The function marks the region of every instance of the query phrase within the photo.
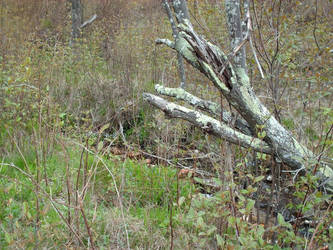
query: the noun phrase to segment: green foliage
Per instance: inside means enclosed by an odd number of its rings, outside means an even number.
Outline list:
[[[106,8],[92,1],[86,1],[88,12],[101,11],[101,16],[83,32],[82,38],[70,45],[70,17],[66,5],[55,1],[26,1],[12,0],[2,4],[0,16],[2,34],[0,64],[0,201],[0,248],[69,248],[81,244],[66,224],[70,213],[72,227],[78,232],[84,248],[89,248],[90,240],[79,204],[75,204],[76,194],[83,195],[82,205],[97,248],[127,248],[125,227],[128,233],[131,248],[146,249],[168,249],[173,225],[175,249],[233,248],[264,249],[304,248],[311,238],[304,238],[300,226],[293,221],[287,221],[281,211],[271,216],[276,219],[274,226],[248,219],[257,212],[256,202],[269,169],[263,164],[271,159],[261,152],[255,155],[258,166],[248,169],[241,149],[237,148],[237,177],[234,183],[217,182],[223,190],[210,196],[197,193],[189,180],[177,180],[177,171],[171,167],[147,165],[137,161],[123,160],[108,154],[107,143],[121,144],[120,123],[127,142],[153,154],[176,161],[193,154],[192,149],[217,153],[223,140],[212,139],[182,122],[171,122],[142,102],[142,91],[153,91],[155,83],[162,81],[166,86],[178,86],[177,64],[173,52],[163,47],[152,46],[157,37],[170,37],[170,24],[159,7],[153,7],[156,1],[116,1]],[[260,20],[271,20],[260,22],[263,43],[259,42],[258,26],[254,24],[253,39],[260,52],[258,56],[267,76],[265,81],[261,79],[252,53],[247,53],[253,87],[270,110],[277,109],[283,125],[298,137],[303,144],[328,160],[333,154],[331,126],[333,122],[332,95],[332,83],[331,23],[330,7],[319,1],[317,21],[310,3],[282,1],[281,12],[268,1],[254,1],[255,7],[262,8]],[[333,230],[329,227],[333,214],[325,209],[330,201],[324,192],[315,189],[318,180],[312,175],[299,176],[287,187],[292,197],[288,209],[302,221],[302,217],[311,216],[310,235],[317,229],[314,247],[327,246],[333,235]],[[188,1],[196,20],[194,28],[227,51],[228,41],[224,17],[220,15],[223,4],[210,1]],[[206,82],[202,75],[187,67],[187,91],[220,103],[219,96]],[[220,171],[220,163],[212,163],[204,160],[196,165],[208,169],[213,164]],[[257,138],[265,139],[264,125],[257,127]],[[48,9],[47,13],[36,11],[35,6],[41,9]],[[279,180],[284,184],[289,182],[282,175]],[[277,42],[279,34],[279,48],[275,47]],[[274,30],[279,22],[279,31]]]
[[[113,174],[113,178],[93,155],[89,154],[86,163],[89,172],[95,168],[100,169],[95,175],[94,194],[88,192],[85,199],[85,205],[88,217],[97,216],[96,220],[102,222],[108,213],[115,213],[111,200],[117,200],[116,190],[113,181],[114,177],[123,201],[130,213],[126,218],[130,215],[133,221],[138,221],[144,225],[155,228],[161,233],[160,237],[167,234],[169,222],[169,204],[175,202],[177,193],[183,197],[189,197],[191,190],[191,184],[187,182],[177,183],[177,170],[168,167],[150,166],[128,160],[124,162],[115,159],[103,160]],[[5,178],[0,179],[0,189],[3,194],[0,198],[0,214],[1,226],[4,230],[0,234],[0,247],[12,246],[19,238],[24,246],[35,246],[37,238],[28,236],[34,234],[36,224],[35,219],[37,215],[36,202],[36,190],[34,174],[37,168],[33,151],[23,156],[16,154],[2,160],[0,167],[0,175]],[[37,194],[39,198],[40,224],[41,231],[38,239],[42,245],[56,245],[60,246],[65,243],[61,236],[68,230],[65,225],[59,223],[59,215],[51,206],[57,206],[60,212],[65,214],[67,210],[66,206],[59,206],[55,201],[64,199],[67,194],[66,188],[67,164],[70,164],[72,188],[75,188],[76,176],[79,171],[81,154],[75,146],[63,152],[59,149],[44,162],[48,181],[47,187],[44,179],[38,188],[44,190]],[[96,238],[98,243],[103,245],[101,240],[107,233],[107,221],[101,223],[92,223],[92,227],[102,234]],[[112,195],[100,201],[94,216],[91,212],[94,206],[94,200],[96,196],[105,197],[105,193]],[[69,162],[63,161],[64,154],[68,154]],[[138,237],[137,233],[131,233],[131,240]],[[81,217],[80,222],[84,228],[84,223]],[[84,173],[81,168],[81,176]],[[21,168],[26,174],[21,172]],[[146,234],[147,240],[150,238]],[[107,240],[104,244],[108,245]]]
[[[295,129],[295,125],[293,120],[291,119],[286,118],[286,119],[283,120],[282,123],[287,129],[291,130]]]
[[[251,225],[246,221],[232,215],[230,208],[229,210],[230,200],[229,191],[218,193],[212,197],[207,197],[204,195],[199,195],[193,199],[189,211],[181,221],[183,223],[187,226],[187,230],[189,230],[189,241],[187,244],[202,248],[206,246],[212,246],[216,245],[222,248],[227,248],[228,246],[239,247],[244,247],[253,249],[262,247],[266,245],[263,237],[264,229],[262,225]],[[248,215],[252,210],[255,202],[242,196],[241,202],[236,206],[239,206],[239,212],[244,216]],[[239,234],[238,237],[235,235]]]

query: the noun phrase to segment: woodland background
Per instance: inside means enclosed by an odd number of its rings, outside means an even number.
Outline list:
[[[224,142],[204,133],[183,121],[169,119],[142,100],[142,92],[154,92],[154,85],[158,83],[172,87],[179,86],[176,54],[169,49],[155,44],[155,38],[171,36],[170,24],[160,1],[148,0],[125,1],[117,0],[83,1],[85,20],[96,13],[98,18],[82,31],[82,36],[71,44],[71,5],[69,1],[51,0],[1,0],[0,6],[0,248],[30,248],[163,249],[289,248],[328,248],[333,232],[329,226],[333,218],[331,197],[312,187],[316,181],[312,176],[294,176],[285,169],[278,169],[279,174],[268,171],[273,159],[263,154],[255,154],[236,146],[229,150],[224,147]],[[295,135],[297,139],[317,154],[322,154],[327,164],[333,164],[332,132],[333,114],[332,104],[333,84],[333,30],[332,1],[318,0],[290,1],[254,0],[251,5],[254,41],[266,78],[261,78],[252,54],[247,52],[250,78],[256,93],[279,121]],[[197,31],[226,52],[230,51],[223,1],[209,0],[201,1],[187,0],[192,22]],[[187,90],[203,98],[219,102],[219,96],[206,78],[186,64]],[[236,204],[218,176],[223,170],[225,154],[233,154],[235,182],[227,185],[234,185],[238,191]],[[263,206],[264,201],[277,207]]]

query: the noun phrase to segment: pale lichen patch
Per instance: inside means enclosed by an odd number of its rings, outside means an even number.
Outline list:
[[[166,108],[172,112],[173,111],[176,109],[179,109],[180,106],[176,104],[172,103],[167,103]]]
[[[208,108],[212,113],[217,114],[219,107],[219,106],[214,103],[210,104]]]
[[[193,64],[195,64],[197,68],[198,64],[197,59],[193,53],[192,49],[189,44],[184,37],[187,35],[183,32],[181,32],[179,33],[179,37],[177,40],[175,45],[175,49],[184,56],[186,60],[187,60]]]
[[[240,80],[241,85],[249,87],[250,85],[250,81],[248,76],[246,72],[243,68],[239,67],[235,69],[236,73],[238,77],[239,82]]]

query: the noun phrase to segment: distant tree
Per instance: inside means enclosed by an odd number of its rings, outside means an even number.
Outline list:
[[[82,0],[67,0],[71,2],[72,26],[72,42],[81,36],[81,30],[88,25],[94,21],[97,17],[96,13],[95,15],[94,15],[88,20],[83,23],[83,5],[81,1]]]
[[[71,2],[72,28],[72,39],[75,39],[80,37],[80,26],[82,25],[83,19],[83,6],[81,0],[68,0]]]
[[[175,50],[189,63],[207,77],[221,94],[240,115],[239,117],[222,109],[220,105],[209,101],[200,99],[181,88],[168,88],[157,84],[154,89],[161,95],[169,96],[187,103],[208,113],[209,115],[168,101],[158,96],[147,93],[143,94],[145,100],[166,113],[168,117],[186,120],[205,131],[237,145],[257,151],[272,155],[276,160],[285,164],[295,171],[295,175],[302,172],[310,172],[318,174],[328,190],[333,191],[332,177],[333,177],[332,169],[320,163],[320,157],[316,157],[314,153],[298,142],[291,132],[284,128],[274,116],[255,94],[248,76],[246,66],[245,43],[251,43],[251,22],[248,0],[244,4],[245,21],[241,19],[241,9],[239,0],[226,0],[225,3],[228,29],[231,42],[232,52],[228,56],[219,48],[196,33],[190,21],[185,0],[172,0],[173,10],[177,20],[177,30],[173,31],[175,40],[171,41],[167,39],[157,39],[157,44],[164,44]],[[259,71],[263,74],[259,63],[256,58]],[[252,50],[256,59],[255,50]],[[164,1],[165,5],[169,1]]]

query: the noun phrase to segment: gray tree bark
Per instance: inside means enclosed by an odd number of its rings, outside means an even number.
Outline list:
[[[81,31],[81,27],[83,20],[83,7],[81,1],[82,0],[68,0],[71,2],[72,8],[71,6],[72,14],[72,40],[74,40],[80,37]]]
[[[89,19],[84,22],[83,21],[83,5],[81,1],[82,0],[67,0],[71,3],[72,21],[72,31],[71,42],[73,43],[77,38],[81,37],[81,33],[82,29],[83,29],[89,25],[94,21],[96,20],[97,16],[95,13],[90,19]]]
[[[241,146],[253,148],[255,151],[264,152],[271,155],[294,170],[296,174],[302,171],[313,171],[319,159],[308,149],[297,141],[292,134],[282,126],[262,103],[255,94],[246,71],[245,54],[240,47],[235,55],[232,62],[223,51],[197,34],[194,30],[189,18],[184,15],[178,15],[182,20],[178,26],[178,38],[173,42],[167,39],[158,39],[157,43],[164,44],[177,51],[185,60],[202,73],[214,84],[216,88],[242,117],[241,124],[249,129],[247,133],[241,126],[233,128],[225,120],[221,122],[198,111],[192,110],[176,104],[168,102],[161,98],[154,95],[145,93],[142,97],[150,103],[163,111],[171,118],[178,118],[186,120],[208,132]],[[226,0],[226,8],[229,31],[233,48],[238,47],[243,38],[239,10],[239,1]],[[168,88],[158,85],[154,88],[162,95],[172,96],[179,100],[184,100],[191,104],[198,103],[198,98],[184,91],[184,90]],[[333,191],[333,170],[327,166],[320,165],[317,172],[329,191]],[[260,126],[261,138],[257,137],[255,132]],[[208,104],[210,111],[216,110],[216,106]]]
[[[176,16],[178,23],[184,23],[185,20],[189,20],[189,14],[187,6],[187,1],[185,0],[173,0],[173,8],[176,14]]]
[[[229,31],[229,35],[231,42],[231,47],[233,51],[241,44],[244,38],[244,33],[246,26],[242,26],[241,16],[240,9],[240,1],[238,0],[226,0],[225,3],[227,15],[227,24]],[[235,66],[240,67],[242,67],[246,72],[246,55],[245,46],[242,46],[239,50],[239,51],[235,53],[234,60]]]
[[[176,18],[178,23],[182,23],[185,18],[189,18],[188,12],[185,0],[180,0],[182,1],[173,1],[173,9],[176,15]],[[163,5],[165,9],[171,25],[173,37],[175,41],[178,39],[178,31],[175,20],[174,19],[168,0],[163,0]],[[184,88],[186,83],[186,77],[184,65],[183,58],[179,52],[177,53],[178,67],[179,75],[181,80],[180,85],[181,88]]]

